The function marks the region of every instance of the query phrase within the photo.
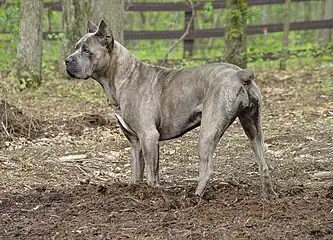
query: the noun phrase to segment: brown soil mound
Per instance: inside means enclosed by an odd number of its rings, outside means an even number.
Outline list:
[[[130,185],[119,183],[107,185],[76,185],[72,187],[59,189],[42,185],[22,194],[15,193],[3,195],[0,211],[4,213],[0,219],[0,224],[5,231],[0,231],[0,239],[151,239],[268,239],[332,239],[332,219],[328,217],[332,200],[324,197],[321,193],[317,195],[309,189],[294,196],[286,196],[270,201],[262,200],[259,195],[248,190],[257,190],[250,185],[217,185],[215,190],[207,189],[212,198],[199,203],[193,194],[194,190],[191,186],[187,186],[164,189],[154,189],[144,185]]]
[[[75,118],[70,119],[68,124],[70,124],[70,123],[82,125],[90,127],[93,126],[103,126],[107,125],[111,123],[111,121],[105,118],[98,114],[86,114],[82,116],[73,117]]]
[[[44,124],[49,125],[48,131],[55,133],[63,132],[67,132],[70,134],[68,135],[77,136],[81,136],[86,128],[92,128],[103,127],[112,128],[110,129],[116,128],[116,123],[114,120],[112,121],[98,114],[89,114],[85,113],[85,114],[67,119],[63,119],[62,121],[57,120],[46,123]]]
[[[105,118],[97,114],[85,114],[81,116],[77,116],[61,121],[58,120],[54,122],[52,121],[42,121],[26,116],[21,110],[14,106],[3,100],[0,100],[0,148],[5,141],[9,141],[16,137],[21,137],[29,139],[34,139],[40,137],[44,135],[47,137],[50,133],[56,134],[63,131],[68,131],[70,135],[78,136],[82,135],[84,128],[92,128],[96,127],[105,126],[113,128],[116,127],[116,123]]]
[[[23,137],[31,139],[37,137],[39,134],[41,129],[39,121],[30,117],[26,116],[21,110],[1,99],[0,104],[0,143],[7,140],[10,140],[15,137]]]

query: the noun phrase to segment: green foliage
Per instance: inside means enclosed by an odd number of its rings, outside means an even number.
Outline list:
[[[7,5],[3,5],[0,9],[0,69],[10,72],[12,71],[16,63],[17,50],[20,16],[20,9],[19,0],[14,1],[6,1]],[[49,41],[43,41],[43,74],[47,76],[52,76],[57,69],[58,62],[61,58],[61,41],[64,37],[64,34],[49,34],[47,37]],[[46,9],[42,18],[43,31],[62,31],[62,16],[61,12],[49,11]],[[35,87],[39,85],[38,80],[35,84],[32,78],[35,75],[31,73],[21,73],[23,76],[22,81],[18,81],[12,72],[9,76],[9,85],[13,88],[21,90],[28,86]]]
[[[60,69],[60,64],[64,62],[61,58],[61,54],[62,42],[65,38],[64,32],[59,34],[48,34],[47,37],[48,40],[44,40],[42,49],[43,53],[43,59],[42,66],[44,78],[51,78],[56,77]],[[43,31],[62,31],[62,15],[60,12],[50,11],[45,11],[43,21]]]
[[[141,40],[139,41],[135,41],[135,46],[131,45],[131,50],[134,55],[141,59],[153,61],[155,60],[159,60],[163,59],[165,54],[168,50],[168,48],[175,42],[173,41],[149,41]],[[182,58],[182,54],[183,44],[181,43],[169,54],[169,58],[174,59],[180,59]]]
[[[8,0],[5,5],[0,8],[0,28],[1,32],[6,32],[4,31],[11,32],[16,32],[17,34],[19,27],[19,12],[20,10],[19,5],[19,1],[9,2]]]
[[[278,23],[283,21],[283,4],[260,6],[252,6],[246,9],[246,0],[237,0],[242,11],[235,9],[214,9],[210,1],[205,2],[203,11],[196,11],[195,28],[198,29],[213,28],[213,18],[220,14],[222,16],[217,22],[216,27],[229,27],[229,33],[226,38],[200,39],[196,39],[193,59],[221,57],[226,48],[224,40],[229,38],[231,42],[235,39],[243,37],[242,33],[244,24],[263,24],[264,8],[268,15],[267,23]],[[0,69],[10,72],[15,64],[17,50],[19,23],[19,0],[14,0],[10,6],[0,8],[0,32],[10,32],[10,34],[0,34]],[[160,30],[180,30],[184,29],[184,12],[126,12],[125,19],[125,30],[145,30],[149,31]],[[322,48],[315,42],[314,31],[291,31],[289,37],[289,51],[293,51],[301,49],[306,49],[306,50],[290,56],[290,62],[297,62],[301,58],[318,59],[314,61],[332,61],[333,55],[329,53],[330,48]],[[277,52],[272,57],[279,57],[279,52],[282,48],[282,33],[270,33],[266,35],[253,35],[247,36],[247,51],[243,51],[238,54],[242,59],[248,57],[250,62],[256,61],[258,65],[270,65],[264,62],[268,52]],[[61,48],[64,35],[51,34],[47,36],[48,41],[43,41],[43,79],[55,78],[55,73],[59,72],[60,66],[63,62],[61,55]],[[162,59],[170,46],[177,40],[136,40],[125,42],[125,46],[141,59],[155,62]],[[45,9],[42,22],[43,31],[62,31],[62,13]],[[292,21],[303,21],[306,14],[311,19],[315,19],[316,15],[314,11],[305,12],[305,4],[292,2]],[[169,59],[181,59],[183,54],[183,45],[181,42],[169,55]],[[175,64],[179,67],[191,66],[204,61],[188,61],[184,60]],[[160,2],[179,2],[175,0],[161,0]],[[18,84],[13,78],[11,84]],[[197,4],[200,0],[195,0],[193,4]],[[23,82],[23,86],[19,85],[18,88],[25,87]],[[210,41],[211,46],[207,47]]]
[[[31,71],[20,71],[19,76],[20,78],[18,82],[18,88],[22,90],[28,88],[36,88],[40,86],[41,85],[41,81],[39,73]]]
[[[198,61],[188,60],[183,59],[173,64],[173,67],[178,68],[188,68],[198,66],[206,63],[204,62],[206,61],[200,60],[202,61],[198,60],[200,61],[196,60]]]
[[[331,76],[329,77],[328,77],[321,79],[322,85],[321,92],[322,90],[323,94],[328,95],[333,95],[333,77]]]
[[[15,70],[11,71],[8,75],[7,77],[7,81],[4,83],[2,83],[1,87],[7,89],[11,89],[11,91],[20,91],[24,90],[28,88],[37,88],[41,85],[41,81],[40,76],[38,72],[30,71],[19,71],[18,73],[14,67]]]
[[[5,5],[0,8],[0,69],[11,69],[15,63],[16,52],[16,48],[18,40],[19,20],[19,14],[20,10],[19,5],[19,1],[11,1],[11,5],[8,7],[9,1]]]
[[[206,4],[205,2],[204,9],[204,13],[209,16],[212,16],[214,12],[213,9],[214,11],[213,4],[211,2],[207,2]]]
[[[125,30],[181,30],[184,28],[183,23],[184,16],[183,12],[146,12],[142,13],[134,12],[127,12],[125,19]],[[250,57],[249,61],[264,61],[265,53],[282,51],[282,33],[269,33],[266,35],[251,35],[247,36],[247,44],[248,48],[247,52]],[[124,44],[140,58],[151,60],[163,58],[165,52],[174,40],[154,40],[150,41],[142,40],[136,40],[134,41],[128,41]],[[283,4],[276,4],[272,5],[266,5],[252,6],[247,9],[247,14],[246,23],[254,25],[263,23],[264,11],[267,16],[267,23],[281,23],[283,20],[283,13],[284,8]],[[228,18],[227,14],[233,14],[225,9],[214,9],[211,2],[206,2],[203,11],[196,11],[195,29],[213,28],[213,18],[219,14],[222,16],[218,21],[216,27],[223,27],[226,22],[224,18]],[[195,39],[194,55],[193,58],[213,58],[218,56],[222,56],[225,48],[224,42],[224,38],[214,38],[210,41],[207,39]],[[301,49],[308,49],[316,46],[315,31],[311,30],[290,32],[289,38],[290,42],[289,47],[290,51]],[[304,21],[306,16],[310,12],[310,19],[319,19],[315,12],[304,9],[306,4],[302,3],[292,2],[292,21]],[[182,57],[182,44],[179,45],[170,55],[171,59]],[[230,30],[232,37],[240,36],[240,31],[236,30]],[[299,57],[314,57],[309,53],[300,53]],[[236,13],[232,19],[237,22],[241,15]],[[324,55],[323,59],[329,59],[329,55]],[[212,47],[207,47],[209,41],[212,43]],[[247,54],[243,52],[240,56],[246,57]],[[279,58],[279,52],[274,56]],[[170,0],[165,2],[175,2]],[[146,21],[141,22],[142,18]]]
[[[247,12],[247,0],[227,0],[227,9],[224,14],[225,32],[226,30],[225,39],[225,54],[224,54],[226,61],[237,65],[242,67],[246,67],[247,56],[246,45],[246,34]]]
[[[62,42],[60,38],[56,40],[48,41],[43,41],[43,60],[42,65],[43,73],[44,77],[49,78],[55,77],[57,73],[58,73],[60,68],[59,64],[63,63],[63,61],[61,58],[61,52],[60,50],[62,46]]]

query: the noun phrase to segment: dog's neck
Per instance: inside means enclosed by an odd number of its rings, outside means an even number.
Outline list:
[[[114,44],[109,61],[104,68],[104,71],[101,71],[92,75],[92,78],[96,80],[103,88],[108,97],[108,102],[113,105],[117,107],[119,106],[119,95],[121,87],[124,85],[129,77],[129,74],[136,65],[140,61],[136,58],[124,47],[116,41],[114,41]]]
[[[111,57],[104,71],[94,75],[92,77],[100,83],[108,97],[109,104],[119,107],[119,96],[124,85],[133,78],[133,71],[141,65],[153,70],[154,69],[160,71],[164,69],[167,70],[167,68],[152,65],[148,64],[142,62],[138,59],[131,53],[126,48],[116,41],[114,41],[114,45],[111,53]]]

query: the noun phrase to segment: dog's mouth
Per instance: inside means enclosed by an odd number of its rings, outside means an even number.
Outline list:
[[[78,78],[76,76],[67,69],[66,70],[68,75],[72,78]]]
[[[89,76],[83,77],[78,77],[74,74],[68,69],[66,69],[68,75],[72,78],[78,79],[82,79],[86,80],[90,77]]]

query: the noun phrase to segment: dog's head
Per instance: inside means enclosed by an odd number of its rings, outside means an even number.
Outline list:
[[[98,26],[89,21],[87,25],[88,33],[79,40],[76,44],[74,53],[68,56],[65,61],[66,67],[67,72],[70,77],[80,79],[87,79],[93,75],[93,73],[97,73],[105,68],[109,62],[114,43],[114,38],[111,29],[107,26],[103,20],[102,20]]]

